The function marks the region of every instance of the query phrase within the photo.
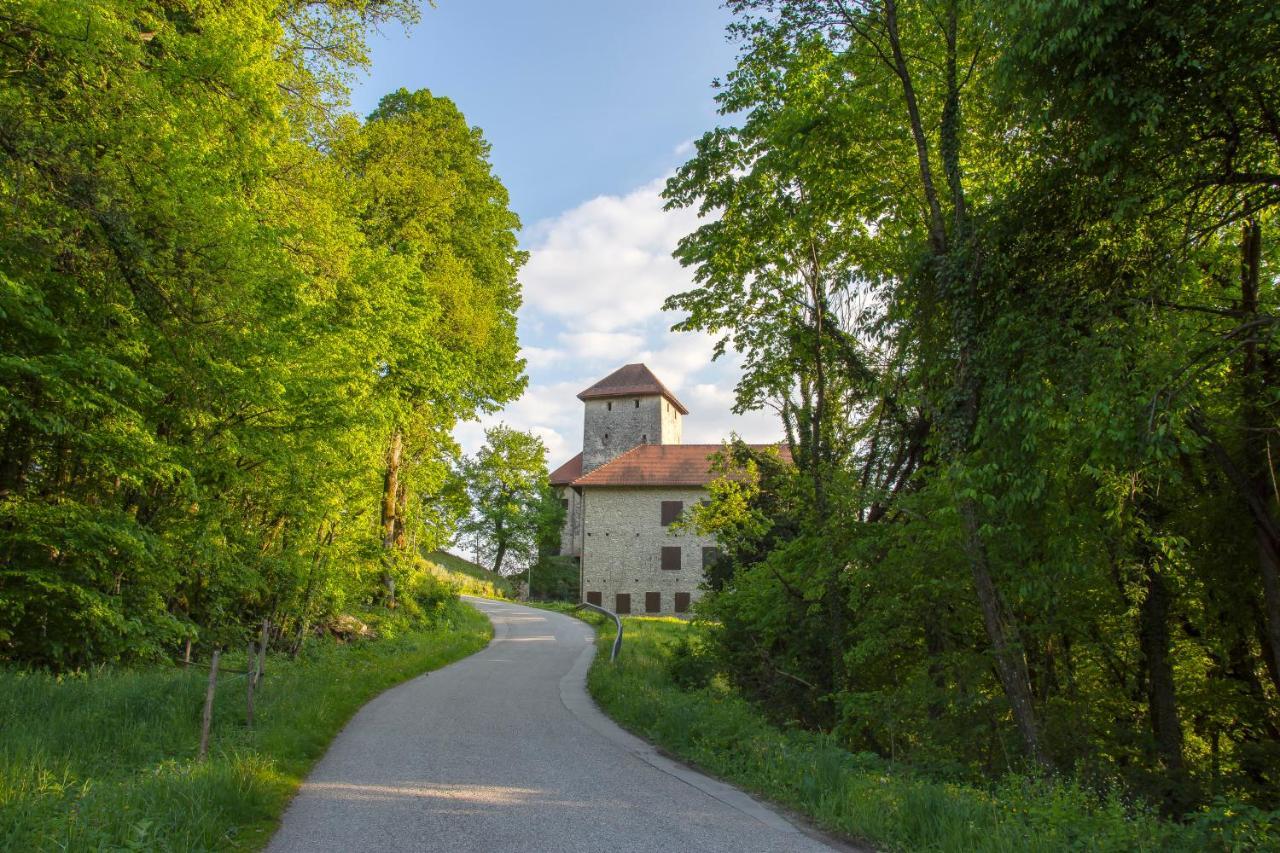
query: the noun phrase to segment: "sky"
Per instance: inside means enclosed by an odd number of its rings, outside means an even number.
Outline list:
[[[482,444],[484,427],[500,422],[541,436],[553,469],[581,449],[582,404],[574,395],[623,364],[644,361],[691,411],[684,423],[685,443],[718,442],[734,431],[751,441],[776,441],[781,431],[772,413],[730,414],[740,363],[731,355],[712,363],[712,336],[669,331],[680,316],[660,310],[665,297],[692,287],[692,274],[670,257],[678,240],[700,224],[693,211],[663,212],[660,194],[665,180],[690,154],[693,140],[725,120],[716,115],[712,82],[731,70],[736,48],[724,38],[728,15],[715,0],[438,0],[435,9],[424,5],[421,22],[411,28],[387,26],[371,40],[371,69],[354,82],[351,104],[361,116],[369,113],[382,95],[397,88],[424,89],[452,99],[492,145],[491,161],[524,225],[520,242],[530,257],[520,276],[524,298],[517,325],[530,384],[522,398],[491,417],[461,425],[455,434],[467,453]]]

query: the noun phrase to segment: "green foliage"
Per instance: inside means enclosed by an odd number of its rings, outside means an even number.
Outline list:
[[[411,580],[412,562],[378,548],[435,547],[450,537],[464,506],[454,479],[453,425],[516,397],[523,386],[515,332],[520,254],[505,191],[489,167],[487,144],[449,101],[426,92],[395,92],[363,125],[344,111],[344,79],[365,60],[364,36],[372,24],[417,15],[408,0],[285,4],[255,0],[178,6],[146,0],[99,4],[20,0],[5,6],[0,61],[0,567],[0,659],[68,670],[114,661],[171,658],[191,639],[201,655],[216,644],[238,646],[265,616],[293,643],[330,614],[378,601],[388,580]],[[388,477],[388,447],[396,440],[404,452],[395,477]]]
[[[1066,781],[1009,774],[988,785],[975,785],[931,775],[873,754],[848,752],[835,736],[792,727],[778,728],[721,679],[690,686],[678,684],[671,664],[698,646],[703,627],[669,619],[624,618],[624,651],[615,664],[607,659],[613,626],[600,622],[599,651],[588,677],[589,690],[605,711],[625,727],[711,773],[800,812],[824,828],[887,850],[1002,851],[1237,851],[1269,849],[1280,842],[1279,813],[1218,801],[1183,825],[1164,820],[1147,807],[1127,801],[1120,792],[1100,793]]]
[[[486,430],[486,443],[473,458],[465,461],[461,471],[471,503],[471,513],[459,526],[460,539],[493,563],[492,570],[496,575],[513,565],[518,569],[536,559],[540,542],[547,540],[549,530],[558,531],[563,518],[559,503],[549,486],[545,447],[538,436],[500,425]]]
[[[1280,244],[1274,239],[1279,181],[1280,18],[1267,4],[1170,2],[965,3],[733,0],[741,56],[718,94],[727,125],[706,134],[666,188],[668,203],[709,214],[676,252],[697,283],[667,303],[686,314],[677,327],[713,333],[745,362],[736,407],[780,411],[793,465],[771,465],[732,445],[724,453],[749,476],[725,476],[693,520],[725,549],[698,610],[708,620],[707,648],[726,680],[778,723],[826,732],[843,748],[968,783],[1034,768],[1100,803],[1134,799],[1203,829],[1217,796],[1267,814],[1280,800],[1280,514],[1273,449],[1280,443]]]
[[[107,669],[67,676],[16,670],[0,671],[0,848],[18,850],[73,849],[209,850],[254,849],[264,845],[301,779],[356,710],[378,692],[417,674],[440,667],[483,648],[491,633],[487,619],[472,609],[453,601],[434,609],[429,619],[417,622],[384,611],[361,615],[380,624],[381,638],[340,644],[330,639],[310,644],[297,660],[270,654],[256,698],[255,728],[245,728],[243,679],[229,672],[219,678],[209,760],[194,762],[207,672],[198,668]],[[227,654],[225,669],[244,669],[243,655]]]
[[[576,558],[550,555],[543,553],[533,565],[530,574],[530,596],[537,599],[563,601],[577,603],[581,601],[580,586],[580,564]]]

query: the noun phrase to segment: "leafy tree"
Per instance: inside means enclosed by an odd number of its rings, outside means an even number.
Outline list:
[[[460,533],[484,558],[492,563],[492,571],[499,574],[511,562],[525,566],[537,557],[539,541],[546,538],[546,531],[562,517],[548,507],[552,504],[543,442],[535,435],[501,425],[486,429],[486,442],[473,458],[466,460],[462,469],[471,503],[471,515],[460,525]],[[559,500],[554,500],[555,511],[559,509]]]

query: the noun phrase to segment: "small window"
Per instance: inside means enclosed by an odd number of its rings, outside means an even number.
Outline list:
[[[704,570],[714,566],[720,560],[720,550],[716,547],[702,547],[702,567]]]
[[[674,596],[674,609],[676,613],[683,613],[688,612],[690,605],[690,593],[686,592],[677,592]]]
[[[587,594],[586,599],[588,603],[598,606],[602,606],[602,593],[599,591],[588,591]]]
[[[609,435],[608,433],[604,433],[603,438],[603,444],[608,444],[609,440]]]
[[[663,546],[661,549],[661,569],[667,571],[679,571],[681,568],[681,548],[678,546]]]
[[[660,592],[645,592],[645,611],[648,613],[657,613],[661,611],[661,596]]]
[[[661,526],[668,526],[677,520],[683,512],[683,501],[661,501]]]
[[[606,404],[608,412],[612,410],[612,403],[613,402],[609,401]]]
[[[567,511],[569,506],[569,500],[566,498],[562,498],[561,501],[562,508]]]
[[[631,614],[631,609],[630,594],[618,593],[616,596],[615,612],[619,614]]]
[[[642,434],[642,444],[646,444],[648,443],[647,438],[647,434]]]
[[[634,400],[634,407],[638,409],[640,406],[640,402],[638,399]]]

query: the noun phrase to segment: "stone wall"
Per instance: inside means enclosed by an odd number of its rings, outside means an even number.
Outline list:
[[[713,537],[695,535],[692,531],[675,532],[661,524],[661,502],[672,500],[682,501],[686,510],[707,497],[705,489],[690,487],[589,487],[583,491],[585,534],[582,553],[582,593],[585,600],[589,592],[601,592],[602,606],[614,611],[617,593],[631,594],[631,614],[645,614],[646,593],[657,592],[660,596],[660,614],[674,614],[675,592],[689,593],[692,601],[697,601],[703,576],[702,566],[703,548],[716,545]],[[681,547],[681,568],[675,571],[662,569],[662,546]]]
[[[679,444],[681,440],[681,414],[664,397],[655,395],[649,396],[584,400],[583,473],[587,473],[640,444]]]
[[[580,556],[582,544],[582,499],[576,490],[568,486],[558,488],[559,497],[567,503],[565,517],[560,539],[560,554],[566,556]]]

